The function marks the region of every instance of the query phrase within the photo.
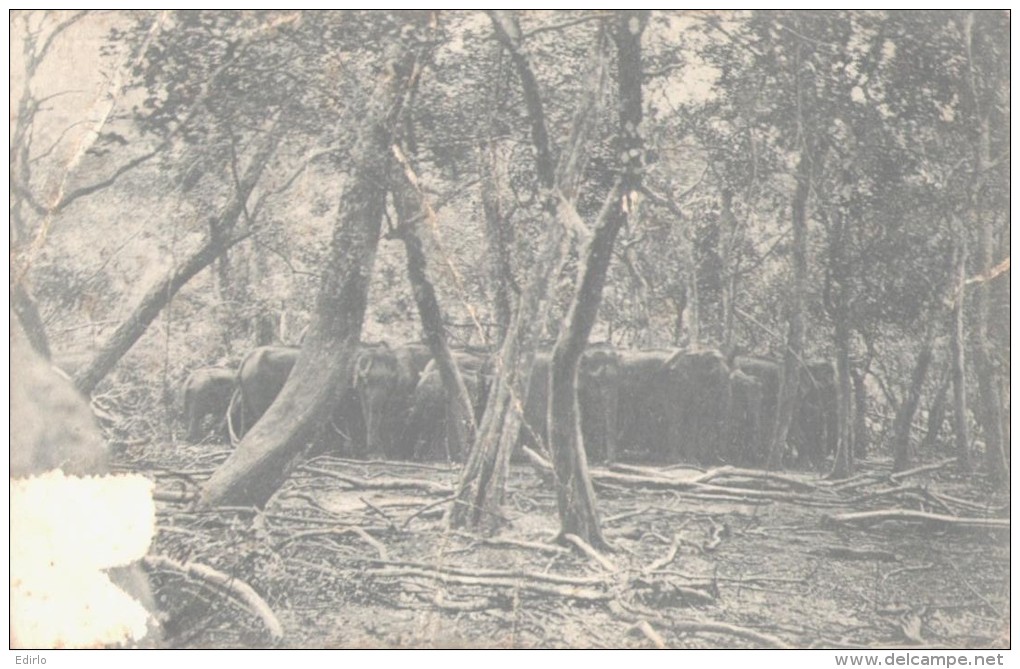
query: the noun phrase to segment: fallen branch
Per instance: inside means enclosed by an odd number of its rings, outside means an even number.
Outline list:
[[[390,561],[369,559],[368,562],[386,567],[405,568],[410,568],[449,575],[458,576],[515,580],[521,579],[554,584],[582,587],[598,587],[606,585],[609,581],[605,577],[599,576],[584,577],[562,575],[543,572],[532,572],[520,570],[501,570],[448,566],[440,568],[424,563],[409,561]]]
[[[680,532],[687,523],[689,518],[679,527],[674,535],[672,542],[666,556],[651,563],[642,571],[647,574],[662,569],[670,564],[676,558],[681,541]]]
[[[363,497],[359,497],[360,501],[365,504],[368,509],[382,517],[393,531],[399,531],[393,520],[381,509]]]
[[[894,473],[889,476],[890,481],[898,482],[904,478],[926,472],[937,470],[945,467],[956,462],[956,457],[943,460],[939,462],[920,466],[900,472]]]
[[[574,545],[590,558],[599,564],[608,571],[613,572],[617,571],[617,566],[580,537],[574,534],[567,533],[563,535],[563,539]]]
[[[647,620],[641,620],[634,625],[633,629],[641,632],[656,648],[661,650],[667,648],[665,642],[659,634],[655,631]]]
[[[718,495],[735,497],[739,499],[783,501],[821,506],[828,505],[835,505],[836,501],[828,501],[802,494],[728,487],[698,482],[692,479],[683,479],[659,475],[628,474],[602,469],[590,469],[593,485],[620,485],[628,488],[637,487],[666,490],[674,490],[700,493],[704,495]],[[543,480],[552,476],[552,465],[531,449],[524,447],[522,450]]]
[[[562,585],[532,581],[519,575],[513,577],[469,576],[452,573],[452,571],[412,567],[385,567],[366,570],[365,575],[372,577],[390,578],[411,577],[422,577],[448,584],[487,587],[502,587],[541,594],[595,602],[610,600],[612,595],[604,591],[572,585]]]
[[[723,634],[747,639],[767,647],[782,649],[791,649],[792,647],[775,637],[746,628],[730,624],[709,622],[682,622],[671,618],[667,619],[652,612],[645,612],[644,617],[649,618],[680,633],[708,633]],[[631,611],[619,600],[608,603],[609,610],[616,615],[635,624],[639,624],[642,618]]]
[[[815,484],[791,476],[764,471],[726,466],[722,466],[709,471],[691,480],[698,483],[704,483],[723,476],[746,478],[779,482],[796,489],[808,492],[818,491],[819,487]]]
[[[672,626],[674,631],[682,633],[710,633],[728,635],[746,639],[760,644],[764,646],[780,649],[791,649],[792,647],[775,637],[743,627],[723,623],[689,622],[677,622],[673,621]]]
[[[384,545],[379,541],[370,535],[366,530],[359,526],[350,526],[342,528],[326,528],[301,531],[290,535],[277,543],[275,547],[277,550],[299,539],[314,536],[346,536],[352,534],[357,536],[377,550],[381,560],[389,560],[389,555]]]
[[[147,570],[166,570],[178,572],[226,591],[248,607],[256,615],[261,619],[273,642],[279,642],[283,637],[284,633],[281,625],[270,607],[252,587],[237,578],[204,565],[192,562],[182,563],[163,556],[150,555],[143,558],[143,564]]]
[[[603,525],[609,524],[645,513],[646,512],[652,510],[652,506],[647,506],[642,508],[620,513],[603,519]]]
[[[894,569],[883,575],[880,581],[880,585],[884,585],[886,581],[896,575],[907,572],[928,570],[934,567],[934,563],[925,563],[925,564],[913,566],[907,566],[895,569]]]
[[[179,491],[157,490],[153,492],[152,497],[154,501],[173,503],[186,504],[194,502],[198,497],[197,492],[180,490]]]
[[[552,554],[569,554],[570,550],[562,546],[537,542],[532,542],[506,538],[476,537],[472,535],[457,533],[463,536],[468,537],[486,546],[499,547],[522,548],[529,549]]]
[[[836,559],[851,560],[864,560],[887,561],[893,562],[901,559],[895,554],[887,551],[867,549],[860,549],[843,546],[827,546],[827,547],[816,549],[809,551],[813,554]]]
[[[827,520],[840,524],[848,524],[867,525],[887,521],[912,521],[929,522],[948,526],[1001,529],[1010,529],[1010,520],[993,518],[964,518],[904,509],[891,509],[841,514],[827,517]]]
[[[381,478],[370,479],[344,474],[327,469],[302,465],[302,470],[336,479],[352,486],[357,489],[381,489],[385,490],[400,489],[416,489],[431,495],[450,495],[454,492],[450,486],[422,479],[379,477]]]
[[[385,466],[409,468],[436,471],[447,473],[456,472],[460,466],[446,466],[404,461],[395,461],[372,459],[374,460],[361,460],[323,455],[312,459],[307,462],[306,466],[321,462],[326,463],[334,463],[364,466]]]
[[[425,505],[406,518],[401,525],[401,530],[406,530],[412,520],[420,516],[429,510],[447,503],[457,498],[454,494]]]

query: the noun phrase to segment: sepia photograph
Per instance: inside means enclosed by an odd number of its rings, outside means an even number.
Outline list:
[[[1010,13],[1006,10],[24,10],[9,12],[10,645],[14,664],[44,664],[51,649],[644,649],[824,651],[837,666],[869,650],[885,664],[938,664],[946,653],[999,665],[1010,646]]]

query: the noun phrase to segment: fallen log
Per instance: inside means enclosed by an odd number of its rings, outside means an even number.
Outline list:
[[[867,525],[887,521],[905,521],[928,522],[946,526],[957,527],[985,528],[1010,530],[1010,523],[1009,519],[987,518],[975,518],[957,517],[903,509],[889,509],[872,511],[840,514],[825,517],[826,521],[841,524]]]

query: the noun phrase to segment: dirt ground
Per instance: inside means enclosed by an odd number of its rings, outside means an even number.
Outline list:
[[[152,570],[171,646],[185,648],[242,648],[276,646],[304,648],[650,648],[744,648],[783,645],[798,648],[1009,648],[1009,531],[953,527],[927,522],[886,521],[865,526],[834,524],[825,518],[846,512],[894,508],[936,511],[931,500],[955,500],[976,517],[1007,517],[1006,500],[976,489],[981,479],[960,479],[949,466],[890,482],[888,461],[864,462],[864,475],[837,492],[812,473],[788,473],[796,484],[734,476],[720,484],[770,491],[760,497],[726,493],[715,499],[682,490],[658,490],[607,482],[596,484],[605,533],[614,548],[598,559],[550,544],[558,529],[554,492],[530,466],[514,465],[505,511],[510,524],[492,540],[444,530],[441,515],[458,473],[442,465],[355,462],[323,457],[299,468],[263,513],[249,508],[196,512],[179,503],[160,502],[154,554],[208,566],[246,583],[262,598],[284,631],[276,642],[252,605],[204,580],[169,569]],[[222,448],[149,445],[122,454],[123,468],[151,475],[162,493],[193,490],[227,454]],[[662,477],[697,477],[695,469],[658,468]]]

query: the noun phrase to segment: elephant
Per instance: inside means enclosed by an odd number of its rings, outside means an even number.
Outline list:
[[[241,363],[236,376],[236,386],[229,404],[228,417],[228,424],[231,440],[235,442],[243,437],[262,416],[282,389],[297,359],[300,349],[295,347],[267,346],[253,349]]]
[[[764,398],[763,382],[756,377],[735,368],[730,371],[729,381],[730,389],[730,404],[726,412],[727,417],[728,436],[724,445],[723,457],[728,463],[740,465],[760,465],[765,463],[768,436],[764,434],[762,409]]]
[[[183,411],[187,425],[187,439],[191,444],[198,441],[204,436],[203,425],[205,419],[211,416],[215,419],[214,427],[217,434],[229,438],[227,427],[227,413],[235,386],[236,372],[222,368],[203,368],[193,371],[187,378],[182,388]]]
[[[727,408],[730,404],[730,371],[722,354],[713,350],[694,351],[666,349],[623,352],[620,356],[619,410],[619,441],[623,449],[634,459],[661,462],[693,461],[707,464],[724,461],[723,445],[726,441],[728,428]]]
[[[823,467],[827,457],[834,452],[838,441],[837,427],[838,395],[834,366],[829,361],[813,361],[800,365],[799,390],[788,435],[788,442],[795,452],[795,460],[798,466],[810,465],[819,468]],[[769,444],[775,432],[779,406],[779,395],[783,371],[782,362],[768,358],[752,356],[737,356],[734,362],[737,369],[759,380],[762,388],[761,423],[760,436],[756,447],[762,458],[766,457]]]
[[[800,467],[810,466],[816,470],[824,469],[829,457],[835,454],[838,443],[838,385],[835,366],[830,361],[811,361],[801,367],[797,408],[790,430],[790,442],[796,450],[796,464]]]
[[[408,449],[405,455],[416,461],[434,460],[459,461],[466,455],[453,447],[457,440],[452,436],[453,428],[448,410],[447,395],[435,362],[431,360],[423,371],[414,391],[411,414],[408,419],[403,442]],[[476,421],[480,419],[485,407],[492,378],[491,361],[483,350],[452,350],[453,356],[469,394],[473,407]]]
[[[17,320],[11,318],[10,326],[11,379],[10,394],[11,427],[9,445],[9,467],[11,483],[11,510],[19,509],[24,492],[17,492],[23,479],[34,478],[37,484],[58,485],[61,493],[71,494],[92,477],[101,477],[110,473],[108,446],[101,433],[87,399],[78,393],[65,374],[47,361],[31,347]],[[148,613],[146,636],[132,643],[141,647],[159,647],[163,642],[163,633],[157,620],[157,609],[148,578],[138,561],[104,570],[111,582],[144,607]],[[33,620],[32,611],[19,609],[11,611],[11,648],[32,647],[32,640],[17,636],[18,630],[38,622],[44,630],[47,620]],[[114,536],[119,531],[114,517],[102,519],[106,535]],[[28,531],[37,536],[45,536],[56,531],[52,527],[32,525]],[[69,477],[83,477],[62,483],[57,476],[39,476],[59,470]],[[18,551],[19,536],[11,535],[12,550]],[[60,498],[53,498],[52,505],[61,504]],[[12,529],[18,523],[12,517]],[[92,550],[89,559],[98,555]],[[83,552],[90,548],[82,544]]]
[[[583,441],[587,457],[593,461],[614,461],[617,455],[618,388],[620,377],[619,355],[613,348],[602,345],[588,347],[583,355],[579,366],[577,389]],[[532,447],[542,443],[542,450],[548,452],[547,435],[550,360],[552,355],[548,352],[539,352],[535,358],[521,429],[520,443]]]
[[[665,444],[668,437],[668,420],[670,409],[663,392],[669,386],[663,369],[676,350],[638,350],[633,351],[621,351],[619,355],[618,411],[618,441],[620,454],[627,460],[662,460],[665,455]]]
[[[361,455],[382,456],[388,458],[399,458],[408,456],[408,448],[402,443],[415,390],[422,372],[430,359],[428,348],[419,344],[411,344],[393,347],[383,343],[364,345],[360,348],[355,359],[352,383],[355,395],[360,405],[365,434]]]

